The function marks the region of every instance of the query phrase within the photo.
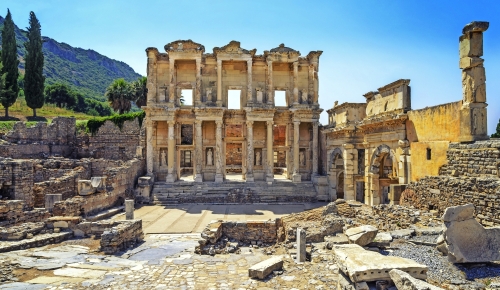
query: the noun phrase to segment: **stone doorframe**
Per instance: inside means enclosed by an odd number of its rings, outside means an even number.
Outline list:
[[[330,200],[333,201],[337,199],[337,192],[338,178],[341,172],[344,172],[345,168],[345,163],[341,168],[337,168],[335,164],[336,161],[339,157],[343,159],[343,154],[342,149],[341,149],[337,147],[330,154],[328,163],[329,179],[328,177],[329,187],[329,192]],[[345,195],[345,191],[344,189],[344,193]],[[344,176],[345,178],[345,173]]]
[[[242,171],[241,174],[243,179],[247,178],[246,177],[246,159],[247,154],[246,145],[246,141],[235,140],[235,141],[231,140],[226,142],[227,141],[223,140],[223,154],[222,154],[224,157],[222,161],[223,166],[222,167],[222,171],[224,179],[226,178],[227,171],[226,158],[227,144],[236,143],[237,143],[241,144],[242,152],[241,151],[242,157],[242,163],[241,167]]]
[[[368,201],[370,205],[376,205],[380,204],[381,200],[380,181],[380,166],[383,166],[382,162],[387,155],[391,158],[393,170],[397,169],[397,162],[395,157],[394,152],[388,145],[382,144],[375,149],[372,155],[370,162],[370,167],[368,174],[368,178],[370,182],[369,191],[370,189]]]

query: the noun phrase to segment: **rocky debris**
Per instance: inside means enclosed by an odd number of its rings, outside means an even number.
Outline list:
[[[443,221],[445,222],[444,241],[447,249],[443,249],[443,242],[439,243],[440,251],[447,254],[449,261],[455,263],[464,263],[500,261],[500,227],[484,228],[474,217],[474,207],[471,203],[467,205],[448,207],[443,215]]]
[[[345,231],[345,234],[348,238],[350,243],[356,244],[362,246],[369,245],[367,244],[371,243],[376,236],[378,232],[378,229],[372,226],[368,225],[352,228],[350,228]]]
[[[372,242],[371,242],[366,246],[371,247],[377,247],[382,248],[389,247],[391,242],[393,241],[393,239],[390,233],[380,232],[378,232]]]
[[[413,229],[402,229],[398,230],[395,230],[390,232],[390,236],[391,235],[393,239],[401,239],[408,238],[414,235],[415,234],[415,230]]]
[[[269,259],[268,259],[256,264],[249,268],[249,277],[252,278],[263,279],[273,272],[274,271],[281,270],[283,266],[283,258],[280,256],[276,256]]]
[[[428,267],[411,260],[403,258],[391,256],[384,256],[376,252],[364,250],[361,246],[353,244],[347,245],[337,245],[332,249],[335,260],[340,270],[353,282],[388,280],[390,280],[389,271],[393,269],[399,269],[408,272],[414,277],[421,279],[426,279]]]
[[[421,280],[415,278],[406,272],[402,271],[398,269],[394,269],[389,272],[391,278],[398,290],[442,290],[442,288],[432,285]]]
[[[336,214],[338,213],[338,209],[335,202],[332,202],[325,206],[323,209],[322,215],[325,216],[329,215],[330,214]]]
[[[332,249],[333,246],[339,244],[348,244],[349,242],[349,241],[348,237],[344,234],[338,234],[335,236],[326,236],[324,237],[325,245],[327,249]]]

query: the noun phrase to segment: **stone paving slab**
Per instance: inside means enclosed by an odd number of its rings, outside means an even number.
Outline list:
[[[234,205],[187,204],[183,204],[172,206],[148,205],[136,209],[134,213],[135,218],[143,220],[143,230],[145,234],[200,233],[210,221],[215,220],[245,221],[250,220],[265,220],[274,219],[286,215],[318,207],[324,206],[326,203],[307,203],[303,204],[256,204]],[[125,220],[125,214],[121,214],[113,218],[119,220]]]

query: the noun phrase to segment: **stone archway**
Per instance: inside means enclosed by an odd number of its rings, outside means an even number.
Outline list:
[[[329,154],[328,169],[328,177],[330,198],[332,201],[338,199],[340,193],[344,194],[344,183],[342,178],[342,184],[339,184],[339,179],[340,173],[343,173],[345,169],[344,166],[343,152],[340,148],[336,148]]]
[[[394,152],[388,145],[383,144],[376,148],[372,155],[370,163],[370,169],[369,176],[371,177],[370,196],[370,205],[385,204],[390,203],[389,194],[390,184],[398,183],[397,178],[398,176],[397,163]]]

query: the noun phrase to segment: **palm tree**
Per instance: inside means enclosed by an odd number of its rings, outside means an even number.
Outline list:
[[[132,84],[134,93],[134,97],[136,105],[140,108],[141,106],[145,106],[147,102],[147,91],[148,93],[147,84],[147,77],[140,77]]]
[[[111,107],[120,114],[130,111],[131,107],[131,103],[134,99],[134,93],[131,85],[122,78],[113,81],[113,83],[106,89],[105,96],[107,97]]]

